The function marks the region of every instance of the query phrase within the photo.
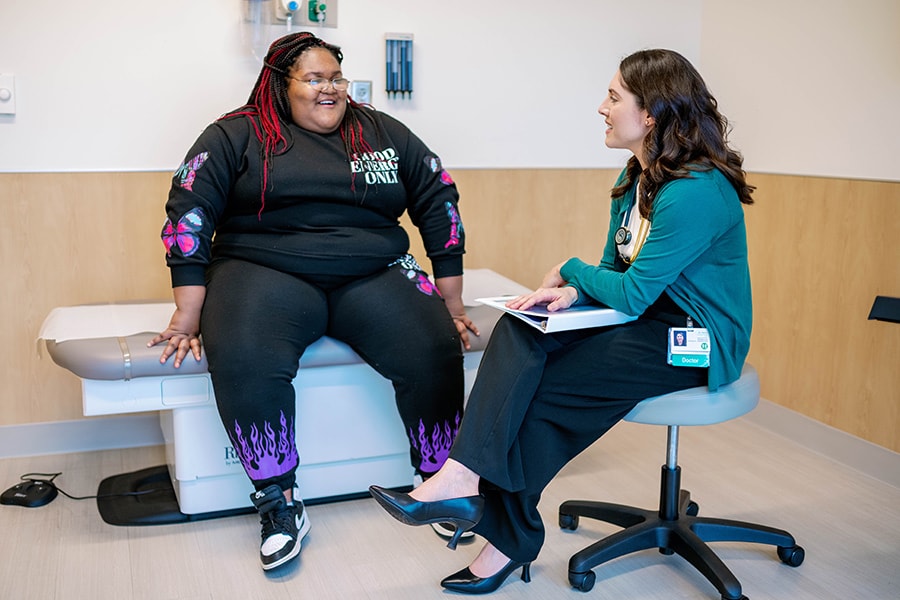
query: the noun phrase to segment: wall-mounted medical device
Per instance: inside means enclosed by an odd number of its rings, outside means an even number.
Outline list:
[[[395,98],[399,95],[402,99],[411,97],[413,90],[413,34],[397,33],[389,33],[385,35],[386,47],[386,82],[385,89],[389,98]]]
[[[242,0],[242,36],[244,44],[260,61],[265,55],[269,44],[276,39],[288,33],[303,30],[315,33],[318,27],[337,28],[338,4],[339,0]]]

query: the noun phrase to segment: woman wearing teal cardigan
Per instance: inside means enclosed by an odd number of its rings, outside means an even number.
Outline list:
[[[639,318],[622,325],[545,334],[507,315],[495,327],[468,402],[465,416],[445,466],[408,495],[372,486],[371,495],[395,518],[413,526],[442,521],[479,534],[488,541],[472,564],[440,582],[445,588],[475,595],[494,591],[518,568],[526,582],[544,540],[544,527],[537,506],[543,489],[563,466],[612,427],[644,398],[702,385],[714,389],[738,379],[749,348],[752,311],[743,204],[750,204],[753,188],[746,183],[741,156],[727,145],[728,125],[698,72],[684,57],[667,50],[645,50],[623,59],[599,111],[606,123],[606,146],[630,150],[633,154],[613,188],[609,228],[601,262],[596,267],[574,257],[550,270],[538,290],[512,300],[507,306],[524,309],[540,303],[553,312],[580,303],[600,303]],[[709,368],[673,366],[668,361],[669,328],[706,328],[709,338]]]

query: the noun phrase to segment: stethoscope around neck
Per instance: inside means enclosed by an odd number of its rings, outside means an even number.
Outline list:
[[[630,215],[631,210],[629,210],[629,215],[626,215],[625,223],[617,229],[614,235],[614,240],[617,245],[626,245],[630,243],[632,236],[631,232],[627,227],[628,218]]]
[[[637,199],[638,189],[635,190],[635,195],[625,214],[623,223],[616,231],[614,235],[614,240],[617,245],[626,245],[630,243],[632,238],[632,234],[628,226],[631,214],[632,214]]]
[[[635,194],[629,207],[625,214],[622,225],[614,232],[614,240],[617,245],[626,247],[632,242],[633,236],[629,226],[629,222],[638,200],[639,194],[639,184],[635,190]],[[623,254],[624,249],[620,251],[620,255],[623,261],[631,265],[639,254],[647,235],[649,228],[649,221],[642,217],[640,220],[640,225],[630,259]]]

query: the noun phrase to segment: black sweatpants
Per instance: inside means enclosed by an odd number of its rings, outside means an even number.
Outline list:
[[[257,491],[274,483],[287,490],[294,484],[299,458],[294,438],[296,410],[293,382],[301,355],[309,344],[326,335],[347,343],[370,365],[393,384],[398,410],[410,440],[410,454],[413,467],[426,476],[436,471],[446,459],[462,416],[464,391],[462,350],[459,335],[439,293],[423,273],[398,264],[366,278],[347,282],[323,277],[314,284],[302,278],[245,261],[228,259],[215,262],[208,271],[207,293],[201,320],[201,330],[220,417],[237,454]]]
[[[685,315],[665,295],[638,320],[618,326],[545,334],[506,314],[495,326],[466,407],[466,415],[449,456],[481,475],[486,504],[484,516],[474,530],[510,558],[522,563],[536,559],[544,540],[544,528],[537,506],[544,489],[561,468],[621,420],[641,399],[682,389],[706,385],[706,369],[671,367],[666,362],[668,327],[685,325]]]

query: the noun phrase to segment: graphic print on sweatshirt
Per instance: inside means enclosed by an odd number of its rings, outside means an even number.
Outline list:
[[[178,184],[183,188],[192,192],[192,186],[195,179],[197,170],[199,170],[208,157],[208,152],[202,152],[184,163],[176,170],[174,177],[179,179]]]
[[[165,221],[161,235],[168,256],[171,256],[171,249],[177,245],[183,256],[190,257],[199,249],[199,238],[197,234],[202,230],[205,215],[202,208],[196,207],[185,213],[174,225],[169,217]]]
[[[449,173],[443,167],[440,158],[436,156],[429,156],[424,159],[425,163],[433,173],[439,173],[441,183],[445,185],[452,185],[454,182]]]
[[[447,201],[445,205],[451,224],[450,232],[447,243],[445,243],[444,248],[448,248],[460,244],[461,241],[460,236],[463,232],[463,226],[458,212],[455,206],[451,202]]]
[[[366,184],[395,184],[399,182],[398,174],[399,158],[394,148],[387,148],[382,150],[353,155],[353,159],[350,163],[352,173],[363,173]]]

